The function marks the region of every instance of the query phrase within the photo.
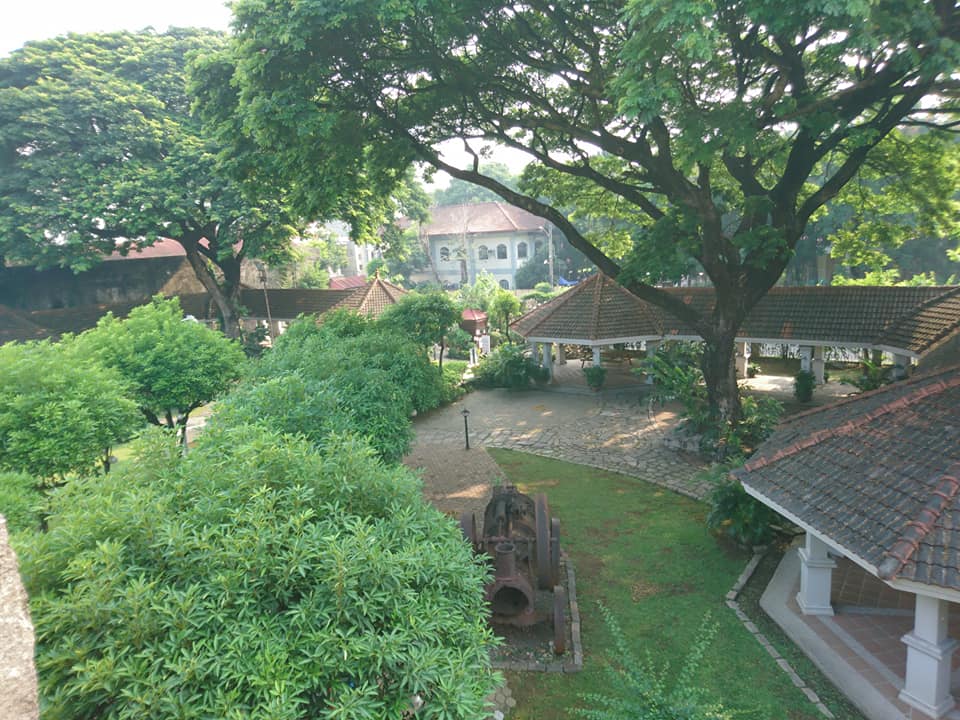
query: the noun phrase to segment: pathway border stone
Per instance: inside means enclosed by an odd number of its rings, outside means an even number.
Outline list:
[[[753,574],[766,552],[765,548],[756,551],[751,559],[725,598],[725,603],[735,614],[747,630],[761,645],[796,687],[801,690],[806,697],[824,717],[832,720],[836,717],[825,705],[814,690],[808,687],[805,682],[786,659],[782,657],[773,645],[743,611],[737,599],[740,593]]]

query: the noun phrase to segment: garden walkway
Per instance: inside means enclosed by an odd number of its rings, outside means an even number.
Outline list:
[[[481,512],[499,470],[482,449],[501,448],[521,451],[636,477],[694,498],[703,498],[710,486],[693,478],[705,466],[698,457],[672,452],[662,446],[662,436],[677,420],[675,409],[613,394],[584,395],[534,391],[514,392],[498,389],[475,391],[457,402],[415,420],[416,441],[412,452],[404,462],[422,471],[427,497],[444,511],[455,515],[467,508]],[[465,451],[463,418],[460,412],[468,408],[471,450]]]

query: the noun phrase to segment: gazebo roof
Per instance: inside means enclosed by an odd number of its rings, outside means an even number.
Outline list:
[[[874,287],[847,286],[843,287],[775,287],[762,299],[745,320],[738,335],[741,341],[765,341],[820,345],[862,346],[919,356],[943,340],[960,332],[960,287]],[[594,345],[631,341],[697,337],[694,330],[665,311],[632,295],[609,277],[598,273],[556,298],[524,315],[512,324],[513,329],[526,338]],[[714,290],[710,288],[667,288],[668,292],[702,312],[710,312],[715,302]]]
[[[888,581],[906,580],[960,592],[960,365],[934,374],[919,376],[787,419],[742,469],[733,472],[749,493],[828,541],[874,574]]]

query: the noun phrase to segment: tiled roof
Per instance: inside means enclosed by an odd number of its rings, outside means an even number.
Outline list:
[[[598,273],[583,281],[564,293],[529,312],[511,324],[512,328],[524,337],[551,337],[565,339],[581,339],[587,342],[626,337],[656,337],[662,335],[664,331],[656,308],[638,299],[609,277]]]
[[[960,591],[960,365],[931,375],[921,376],[799,415],[782,424],[746,465],[734,473],[743,484],[876,569],[880,578],[909,580]]]
[[[421,227],[421,231],[425,236],[516,232],[525,232],[541,230],[546,226],[547,221],[524,210],[502,202],[488,202],[484,203],[440,206],[432,208],[430,221]]]
[[[320,315],[336,308],[347,308],[366,315],[379,316],[387,306],[394,304],[406,291],[377,277],[360,287],[344,290],[269,289],[270,316],[275,320],[290,320],[302,315]],[[91,305],[51,310],[17,311],[0,305],[0,343],[15,340],[20,341],[56,337],[68,333],[79,333],[94,327],[100,319],[109,312],[120,318],[126,318],[132,309],[148,301]],[[211,320],[220,317],[216,305],[207,294],[189,294],[178,296],[184,313],[202,320]],[[240,304],[254,317],[265,319],[267,315],[263,290],[243,289],[240,294]]]
[[[358,275],[354,276],[340,277],[330,279],[330,289],[337,290],[349,289],[362,286],[367,283],[367,278],[363,275]]]
[[[0,344],[13,341],[24,341],[42,339],[49,335],[44,328],[29,320],[20,312],[0,304]]]
[[[899,350],[919,356],[941,341],[960,332],[960,287],[848,287],[774,287],[750,313],[737,335],[741,339],[779,340],[819,344],[844,344]],[[695,335],[694,330],[660,308],[635,297],[609,278],[598,274],[585,280],[563,295],[519,318],[511,327],[525,337],[580,339],[587,343],[617,338],[653,339]],[[666,292],[675,295],[704,315],[712,310],[715,296],[713,288],[667,288]]]

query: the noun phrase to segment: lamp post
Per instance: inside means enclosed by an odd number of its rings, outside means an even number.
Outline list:
[[[461,414],[463,417],[464,423],[465,445],[465,450],[470,450],[468,422],[468,419],[470,412],[466,407],[461,410]]]

